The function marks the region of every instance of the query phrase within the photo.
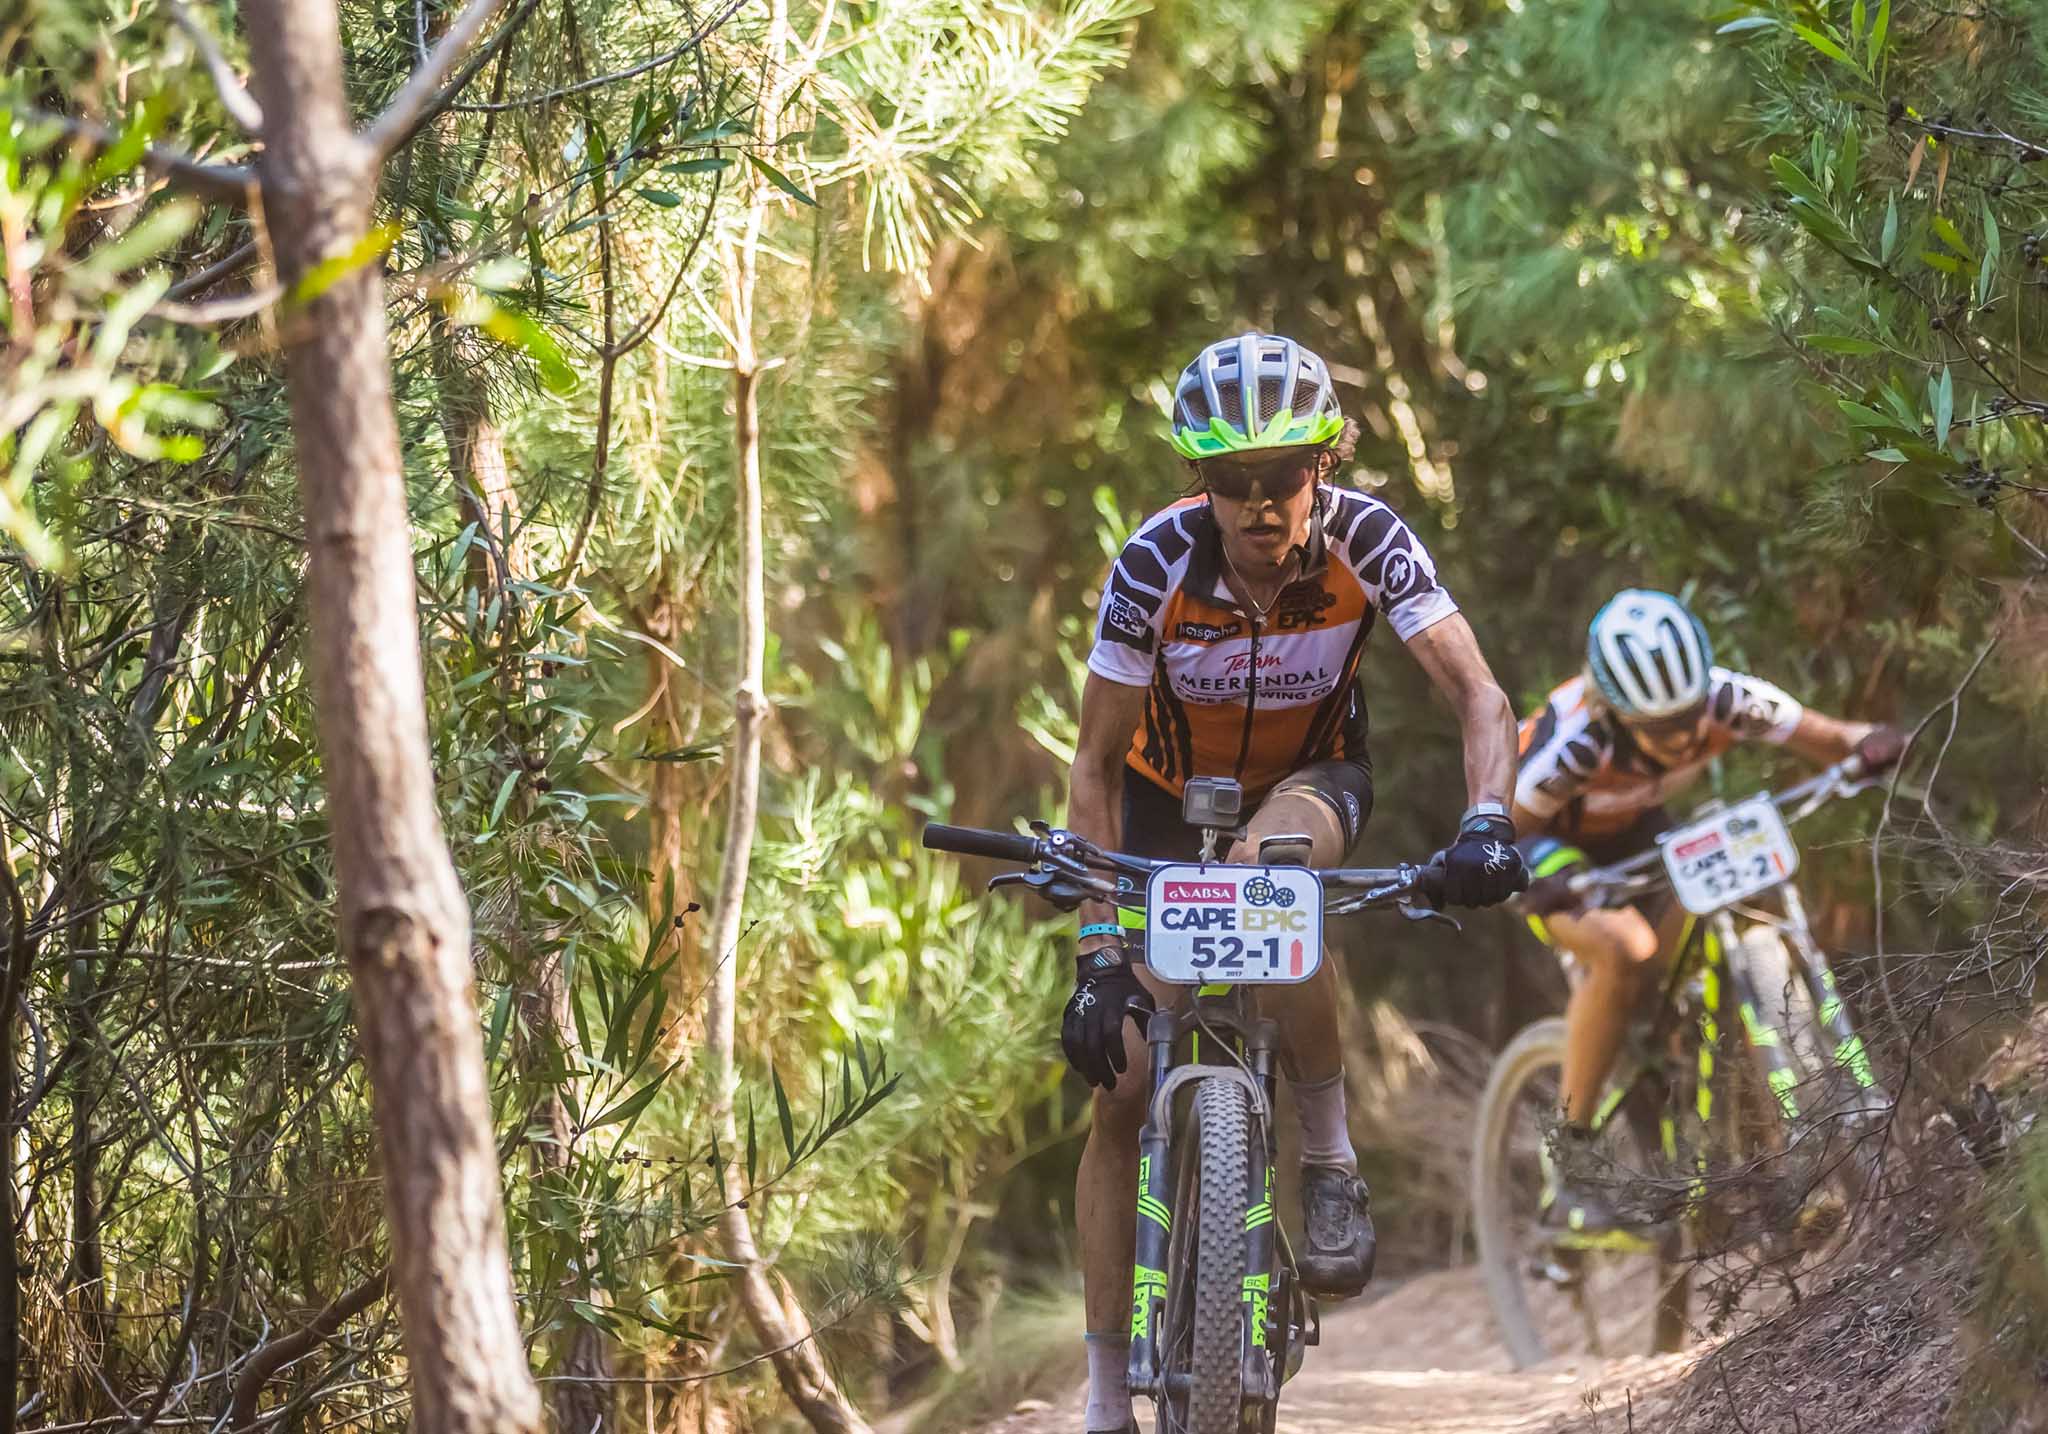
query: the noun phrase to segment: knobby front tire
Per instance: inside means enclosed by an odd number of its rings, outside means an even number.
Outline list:
[[[1183,1179],[1177,1183],[1183,1196],[1174,1220],[1185,1223],[1175,1268],[1169,1271],[1169,1303],[1183,1303],[1185,1321],[1168,1316],[1168,1329],[1186,1330],[1189,1338],[1175,1343],[1187,1356],[1188,1393],[1185,1428],[1188,1434],[1236,1434],[1240,1427],[1246,1257],[1245,1222],[1250,1203],[1249,1169],[1253,1128],[1248,1091],[1235,1079],[1211,1078],[1196,1085],[1181,1149]]]

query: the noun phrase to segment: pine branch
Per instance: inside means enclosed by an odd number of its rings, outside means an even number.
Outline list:
[[[250,166],[208,164],[178,150],[153,144],[144,148],[142,162],[146,170],[174,188],[233,205],[245,205],[258,179]],[[32,121],[54,124],[73,137],[85,139],[101,149],[112,148],[119,139],[113,132],[95,121],[51,112],[32,105],[19,105],[15,112]]]
[[[379,164],[408,139],[439,105],[445,83],[486,23],[497,13],[506,0],[472,0],[362,138],[374,164]]]

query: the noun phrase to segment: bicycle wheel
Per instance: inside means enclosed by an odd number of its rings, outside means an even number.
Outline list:
[[[1556,1120],[1565,1043],[1564,1020],[1550,1017],[1523,1030],[1495,1060],[1475,1123],[1472,1172],[1473,1215],[1482,1273],[1502,1340],[1519,1368],[1559,1355],[1584,1351],[1602,1357],[1674,1349],[1683,1341],[1685,1274],[1673,1234],[1654,1252],[1555,1249],[1553,1233],[1538,1222],[1549,1162],[1548,1141]],[[1622,1169],[1648,1170],[1656,1138],[1632,1112],[1613,1122],[1603,1140]]]
[[[1167,1303],[1169,1416],[1178,1415],[1185,1434],[1236,1434],[1240,1421],[1246,1247],[1244,1225],[1250,1202],[1249,1166],[1252,1125],[1248,1093],[1238,1081],[1214,1077],[1196,1085],[1185,1131],[1176,1143],[1179,1193],[1168,1275]],[[1176,1397],[1178,1388],[1186,1388],[1185,1400]]]

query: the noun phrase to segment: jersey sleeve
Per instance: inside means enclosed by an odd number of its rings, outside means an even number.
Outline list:
[[[1367,597],[1404,642],[1458,611],[1458,606],[1440,582],[1432,556],[1405,522],[1387,504],[1363,495],[1347,494],[1347,509],[1354,504],[1363,510],[1354,519],[1347,510],[1342,520],[1346,530],[1340,539],[1346,558],[1366,590]]]
[[[1087,664],[1090,671],[1110,681],[1129,686],[1147,687],[1152,680],[1161,638],[1167,596],[1162,589],[1141,581],[1141,576],[1164,575],[1154,553],[1134,537],[1110,568],[1098,605],[1096,633]]]
[[[1521,752],[1514,794],[1515,804],[1546,822],[1583,793],[1607,756],[1599,733],[1583,719],[1583,709],[1565,714],[1554,701],[1522,725]]]
[[[1776,685],[1750,675],[1716,667],[1711,672],[1708,704],[1710,720],[1738,740],[1783,745],[1798,727],[1805,710],[1799,702]]]

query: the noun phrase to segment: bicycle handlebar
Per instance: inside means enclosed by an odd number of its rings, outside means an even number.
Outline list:
[[[1783,812],[1788,825],[1802,819],[1832,800],[1860,793],[1880,780],[1866,772],[1862,758],[1853,754],[1783,791],[1769,794],[1773,804]],[[1592,868],[1571,876],[1569,885],[1572,891],[1598,897],[1598,905],[1609,905],[1622,898],[1646,892],[1668,882],[1660,845],[1652,845],[1649,849],[1609,866]]]
[[[1015,833],[1004,833],[931,822],[923,828],[922,844],[925,848],[959,854],[1025,862],[1035,861],[1038,853],[1038,839]]]
[[[924,848],[1029,865],[1030,871],[1001,873],[990,886],[1022,884],[1053,905],[1069,909],[1090,898],[1134,909],[1143,909],[1145,880],[1155,869],[1176,863],[1102,850],[1071,832],[1036,823],[1037,836],[927,823],[920,838]],[[1435,908],[1443,904],[1443,871],[1440,865],[1405,864],[1389,868],[1330,868],[1316,871],[1325,889],[1325,913],[1341,915],[1389,904]]]

